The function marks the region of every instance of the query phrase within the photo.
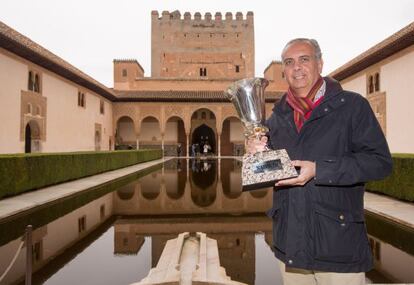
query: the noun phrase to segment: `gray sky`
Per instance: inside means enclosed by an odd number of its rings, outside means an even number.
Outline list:
[[[150,76],[151,25],[150,16],[152,10],[158,10],[160,14],[164,10],[172,11],[178,9],[182,14],[186,11],[193,13],[218,12],[241,12],[245,15],[249,10],[254,12],[255,24],[256,76],[263,76],[263,71],[272,60],[279,60],[282,48],[288,40],[298,37],[309,37],[317,39],[321,46],[325,63],[323,74],[327,74],[397,31],[414,21],[414,0],[298,0],[294,1],[262,0],[146,0],[68,0],[64,1],[50,0],[1,0],[0,20],[33,40],[109,87],[113,86],[112,59],[135,58],[145,69],[145,76]]]

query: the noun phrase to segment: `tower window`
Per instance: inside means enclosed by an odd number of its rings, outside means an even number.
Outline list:
[[[127,69],[123,69],[122,71],[122,75],[123,77],[127,77]]]
[[[199,71],[200,71],[200,77],[204,77],[207,76],[207,69],[205,67],[201,67]]]
[[[235,67],[235,72],[238,73],[240,72],[240,67],[241,66],[237,65]]]

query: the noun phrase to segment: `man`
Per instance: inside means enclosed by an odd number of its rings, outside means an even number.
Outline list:
[[[320,47],[314,39],[294,39],[285,46],[282,53],[283,72],[289,87],[288,91],[276,105],[267,123],[270,130],[268,134],[270,148],[276,149],[286,149],[300,173],[298,177],[281,181],[276,184],[273,196],[273,206],[269,213],[273,220],[273,244],[275,255],[281,262],[282,273],[285,285],[294,284],[335,284],[365,284],[365,272],[372,268],[372,259],[364,221],[363,199],[365,182],[383,178],[391,172],[392,162],[385,138],[367,100],[358,94],[343,90],[338,82],[330,78],[320,76],[323,65]],[[247,142],[249,152],[263,150],[267,136],[260,141],[252,139]]]

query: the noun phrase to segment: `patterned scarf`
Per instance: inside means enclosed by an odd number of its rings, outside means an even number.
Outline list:
[[[294,111],[294,121],[297,128],[298,132],[300,131],[303,125],[305,120],[305,116],[307,113],[312,111],[315,107],[313,100],[318,91],[321,87],[323,83],[322,77],[319,78],[309,92],[306,97],[299,97],[295,96],[291,88],[288,88],[286,102],[291,106]]]

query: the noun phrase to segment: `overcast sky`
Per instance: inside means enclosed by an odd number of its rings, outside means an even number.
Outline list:
[[[272,60],[280,60],[280,53],[285,43],[290,39],[298,37],[309,37],[317,39],[321,46],[325,63],[323,74],[329,73],[384,39],[414,21],[414,0],[298,0],[294,1],[266,0],[180,0],[69,0],[65,1],[53,0],[1,0],[0,9],[0,20],[36,42],[109,87],[113,86],[112,59],[138,59],[145,71],[145,76],[150,76],[151,26],[151,10],[158,10],[160,14],[164,10],[172,11],[179,10],[182,15],[188,10],[192,14],[198,11],[202,13],[209,12],[214,16],[215,12],[230,12],[234,14],[239,11],[245,15],[248,11],[254,11],[256,76],[263,76],[263,71]]]

